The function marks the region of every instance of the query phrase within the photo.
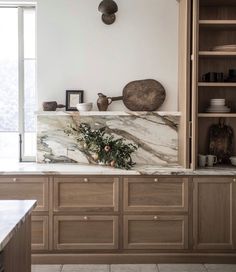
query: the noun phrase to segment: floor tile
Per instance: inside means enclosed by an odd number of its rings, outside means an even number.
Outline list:
[[[205,264],[205,266],[207,270],[207,271],[212,272],[236,272],[236,265],[226,264]]]
[[[63,265],[32,265],[32,272],[61,272],[62,266]]]
[[[207,271],[204,265],[198,264],[159,264],[158,267],[160,272],[205,272]]]
[[[109,265],[63,265],[62,272],[109,272]]]
[[[151,264],[143,265],[142,264],[138,265],[127,265],[123,264],[125,265],[111,265],[111,272],[157,272],[157,266],[155,264]]]

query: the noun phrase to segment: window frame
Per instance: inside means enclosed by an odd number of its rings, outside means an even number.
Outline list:
[[[18,122],[19,144],[19,162],[36,162],[36,156],[24,156],[25,144],[25,115],[24,110],[25,94],[24,96],[25,88],[25,79],[24,81],[25,73],[24,65],[25,61],[24,53],[24,9],[34,9],[36,15],[36,10],[37,6],[35,2],[24,2],[24,3],[0,1],[0,8],[17,8],[18,18]],[[36,55],[34,59],[36,64],[37,60]],[[36,82],[35,85],[35,90],[37,90],[36,87]]]

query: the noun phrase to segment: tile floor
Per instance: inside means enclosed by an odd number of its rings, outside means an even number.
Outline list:
[[[142,265],[137,265],[32,265],[32,272],[236,272],[236,265],[224,264],[156,264],[148,264]]]

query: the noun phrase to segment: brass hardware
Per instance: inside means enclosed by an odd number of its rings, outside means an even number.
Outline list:
[[[88,182],[89,181],[88,178],[84,178],[84,182]]]
[[[18,180],[15,178],[13,178],[13,182],[16,182]]]
[[[89,217],[85,216],[82,218],[87,221],[89,219],[87,218]]]
[[[235,179],[234,177],[233,182],[236,182],[236,178]]]
[[[155,220],[158,220],[158,217],[156,216],[155,215],[153,219]]]
[[[158,182],[158,178],[156,178],[155,177],[154,182]]]

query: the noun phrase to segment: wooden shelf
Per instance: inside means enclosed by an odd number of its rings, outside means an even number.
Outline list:
[[[230,52],[214,51],[199,51],[199,57],[224,57],[222,58],[227,57],[236,57],[236,52]]]
[[[200,113],[199,112],[198,117],[203,118],[217,118],[219,117],[236,118],[236,113]]]
[[[236,30],[236,20],[199,20],[199,26],[205,28],[211,28],[222,29],[220,28],[226,29],[230,29],[235,28]]]
[[[236,4],[235,0],[226,0],[228,1],[224,0],[204,0],[199,4],[202,6],[210,6],[214,7],[217,6],[236,6]]]
[[[229,82],[221,82],[223,83],[219,82],[199,82],[198,85],[200,87],[236,87],[236,82],[232,82],[231,84],[231,82],[227,83]]]

